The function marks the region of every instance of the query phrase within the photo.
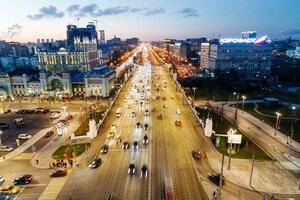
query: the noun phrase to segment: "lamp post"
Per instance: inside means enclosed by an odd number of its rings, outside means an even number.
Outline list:
[[[242,113],[243,115],[244,106],[244,102],[246,98],[247,97],[243,95],[242,98],[243,99],[242,106]]]
[[[279,117],[281,116],[281,113],[277,112],[275,113],[277,116],[275,129],[274,136],[276,136],[276,132],[278,128]]]
[[[237,121],[238,107],[239,93],[234,92],[234,95],[236,95],[236,109],[235,113],[234,126],[235,130],[237,127]]]

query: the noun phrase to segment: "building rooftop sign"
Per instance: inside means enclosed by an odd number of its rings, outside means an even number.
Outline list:
[[[266,43],[270,44],[271,42],[270,38],[269,38],[266,36],[260,38],[259,39],[253,38],[224,38],[220,39],[220,44],[226,44],[230,43],[241,44],[261,44]]]

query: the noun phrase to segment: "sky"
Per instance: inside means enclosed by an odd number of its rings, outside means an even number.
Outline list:
[[[59,40],[66,39],[66,26],[69,24],[74,24],[84,28],[88,22],[97,22],[97,29],[105,30],[106,39],[110,39],[115,36],[123,38],[137,37],[144,41],[155,41],[167,38],[181,39],[201,37],[211,38],[216,37],[222,38],[229,37],[240,37],[241,31],[257,31],[257,36],[262,36],[267,35],[274,39],[282,39],[290,36],[300,39],[300,0],[253,0],[249,1],[239,0],[96,0],[25,0],[0,0],[0,40],[26,42],[30,41],[35,42],[39,38]]]

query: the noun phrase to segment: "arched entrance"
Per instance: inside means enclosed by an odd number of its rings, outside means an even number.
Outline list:
[[[63,91],[63,85],[61,80],[57,79],[53,79],[51,82],[52,90],[56,90]]]

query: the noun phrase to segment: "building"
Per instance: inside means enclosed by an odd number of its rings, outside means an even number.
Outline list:
[[[132,45],[136,46],[139,45],[139,38],[138,38],[132,37],[134,38],[129,38],[125,40],[125,43],[128,45]]]
[[[74,70],[66,72],[56,73],[43,70],[37,70],[26,68],[18,68],[13,71],[8,73],[2,72],[0,74],[0,96],[7,97],[30,96],[34,95],[47,98],[48,97],[54,97],[61,96],[65,97],[82,96],[89,97],[91,96],[108,97],[113,89],[116,78],[116,73],[113,69],[102,64],[95,69],[88,72],[83,72]]]
[[[270,42],[267,37],[262,37],[264,38],[256,39],[251,38],[245,39],[221,39],[219,44],[211,44],[205,43],[201,45],[201,66],[214,72],[215,73],[215,77],[220,78],[227,76],[234,77],[235,79],[248,80],[266,80],[269,78],[272,61],[272,56],[273,46]]]
[[[107,44],[110,45],[121,45],[122,43],[121,39],[116,37],[115,35],[114,38],[110,40],[107,40]]]
[[[75,25],[68,25],[67,28],[67,47],[71,48],[74,47],[75,43],[75,40],[82,42],[88,38],[89,41],[96,41],[97,45],[98,43],[98,39],[97,34],[96,27],[93,22],[89,22],[87,26],[84,28],[79,28]]]
[[[99,43],[97,44],[105,44],[105,31],[103,30],[99,30]]]

